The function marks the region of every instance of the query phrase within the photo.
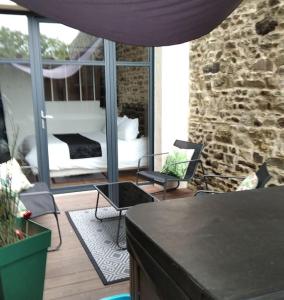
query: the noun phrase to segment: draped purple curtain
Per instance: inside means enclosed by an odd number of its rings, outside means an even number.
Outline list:
[[[27,8],[30,10],[64,24],[90,34],[126,44],[130,44],[148,46],[158,46],[176,44],[184,42],[198,38],[208,33],[219,24],[240,4],[241,0],[13,0],[18,4]]]

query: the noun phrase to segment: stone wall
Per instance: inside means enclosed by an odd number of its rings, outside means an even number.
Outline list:
[[[147,135],[147,119],[148,117],[147,112],[149,93],[149,69],[145,67],[140,67],[118,66],[117,69],[117,90],[118,112],[121,116],[125,114],[133,118],[139,117],[139,130],[142,135]],[[148,48],[144,47],[126,45],[122,44],[117,44],[116,52],[118,61],[143,62],[148,60]]]
[[[273,176],[270,185],[284,184],[284,20],[284,0],[244,0],[238,9],[217,28],[206,36],[191,43],[190,60],[190,100],[189,139],[198,142],[205,142],[205,147],[202,159],[207,171],[219,174],[236,175],[245,175],[265,161],[269,163],[269,169]],[[220,179],[210,183],[216,188],[222,190],[232,189],[237,185],[236,181],[226,183]]]
[[[148,68],[142,67],[133,67],[119,66],[117,69],[117,85],[118,87],[117,92],[119,111],[124,103],[134,103],[147,104],[149,95],[148,94]],[[122,44],[118,43],[116,47],[116,55],[117,61],[138,62],[143,62],[148,61],[148,48],[139,46],[134,46]]]
[[[148,80],[149,69],[144,67],[132,67],[119,66],[117,69],[117,95],[119,107],[125,103],[136,103],[147,104],[149,96],[149,90],[148,86],[149,78]]]

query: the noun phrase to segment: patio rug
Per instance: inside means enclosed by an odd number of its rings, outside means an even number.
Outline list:
[[[88,256],[95,268],[103,283],[106,285],[127,280],[129,279],[129,255],[127,250],[122,250],[118,248],[115,242],[116,232],[118,223],[117,219],[104,220],[102,223],[95,218],[95,209],[85,209],[83,210],[79,210],[66,212],[68,219]],[[118,213],[113,207],[104,207],[98,209],[98,217],[106,218],[107,217],[114,217],[118,215]],[[120,236],[121,246],[125,247],[125,222],[122,220],[121,225]]]

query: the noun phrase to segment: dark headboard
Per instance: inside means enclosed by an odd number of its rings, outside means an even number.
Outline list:
[[[126,115],[128,117],[133,119],[138,117],[139,121],[139,136],[147,136],[147,125],[148,115],[147,106],[146,104],[138,103],[121,103],[120,106],[119,111],[120,111],[119,115],[122,116]]]

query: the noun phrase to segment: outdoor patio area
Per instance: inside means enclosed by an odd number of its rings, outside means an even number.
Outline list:
[[[59,0],[0,0],[0,300],[111,300],[103,297],[127,293],[122,300],[277,300],[284,299],[284,83],[284,0],[154,0],[150,1],[128,0]]]
[[[77,210],[88,208],[94,208],[97,194],[97,191],[89,192],[55,195],[56,202],[61,212],[59,217],[64,241],[62,246],[59,251],[48,254],[45,287],[44,296],[44,300],[58,299],[85,300],[97,300],[103,297],[125,292],[129,292],[129,281],[127,281],[106,286],[102,282],[72,228],[64,212],[76,209]],[[38,222],[52,229],[53,235],[52,239],[55,244],[58,240],[58,235],[56,229],[56,225],[52,216],[48,215],[37,218]],[[190,190],[186,189],[181,189],[177,191],[172,192],[168,195],[168,199],[177,199],[175,201],[192,194]],[[109,206],[108,202],[102,200],[99,206]],[[147,191],[156,191],[160,189],[149,186]],[[164,194],[160,193],[156,195],[160,200]]]

